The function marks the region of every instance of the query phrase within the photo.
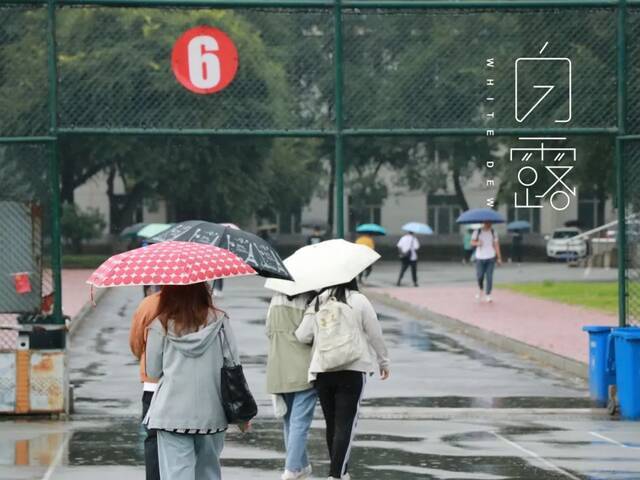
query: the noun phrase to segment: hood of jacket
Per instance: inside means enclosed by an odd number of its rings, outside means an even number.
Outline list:
[[[184,355],[190,357],[196,357],[201,356],[214,341],[218,341],[218,335],[223,323],[223,319],[210,318],[207,326],[195,332],[189,333],[184,335],[178,336],[170,329],[166,337],[171,344]]]

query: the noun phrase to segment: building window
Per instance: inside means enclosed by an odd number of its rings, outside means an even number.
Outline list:
[[[516,208],[512,205],[509,205],[507,215],[507,221],[508,223],[519,220],[523,221],[527,221],[531,226],[531,233],[540,233],[540,217],[540,209],[534,208]]]
[[[461,209],[457,204],[457,197],[454,195],[428,195],[427,200],[428,223],[436,234],[447,234],[458,233],[458,227],[455,222],[457,218],[461,213]]]

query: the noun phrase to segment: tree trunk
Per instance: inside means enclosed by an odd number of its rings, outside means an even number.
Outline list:
[[[596,187],[597,209],[596,214],[595,225],[596,227],[604,224],[605,220],[605,209],[607,197],[606,194],[606,187],[602,184],[598,184]]]
[[[112,234],[118,233],[117,230],[118,225],[115,220],[117,217],[117,207],[114,194],[114,183],[116,172],[116,166],[111,166],[109,172],[107,179],[107,195],[109,203],[109,232]]]
[[[333,233],[334,219],[334,212],[336,203],[335,200],[335,177],[336,171],[335,158],[332,157],[330,163],[330,176],[328,190],[328,206],[327,221],[329,232]]]
[[[62,203],[74,204],[74,192],[76,187],[75,182],[75,162],[72,156],[67,156],[62,159],[61,166],[61,190],[60,194]]]
[[[463,211],[469,210],[469,207],[465,197],[461,183],[460,172],[458,168],[454,166],[452,173],[453,177],[453,182],[456,196],[458,204]]]

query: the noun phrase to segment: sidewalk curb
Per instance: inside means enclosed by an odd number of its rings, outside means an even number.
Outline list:
[[[80,327],[84,322],[84,321],[94,309],[94,303],[97,305],[109,289],[107,288],[101,288],[95,290],[93,302],[91,300],[85,303],[78,313],[71,319],[70,325],[68,333],[68,337],[71,339]]]
[[[465,323],[457,319],[433,312],[425,308],[419,307],[393,297],[386,293],[377,292],[367,289],[365,293],[371,299],[386,305],[403,311],[421,319],[428,319],[450,330],[458,332],[496,347],[531,359],[543,365],[550,366],[561,371],[588,380],[588,365],[579,361],[565,357],[544,349],[530,345],[515,339]]]

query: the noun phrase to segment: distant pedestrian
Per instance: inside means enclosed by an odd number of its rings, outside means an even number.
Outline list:
[[[401,267],[399,277],[397,282],[397,286],[400,286],[404,275],[409,266],[411,269],[411,273],[414,286],[418,288],[417,268],[418,256],[417,252],[420,247],[420,244],[414,233],[410,232],[402,236],[397,245],[401,262]]]
[[[389,375],[389,360],[380,324],[375,311],[366,296],[358,291],[357,281],[354,279],[349,283],[327,288],[317,298],[312,301],[296,334],[300,342],[313,343],[312,361],[309,370],[309,381],[313,381],[319,397],[326,424],[326,438],[330,460],[330,479],[349,479],[348,466],[361,401],[367,376],[377,370],[384,381]]]
[[[129,342],[131,350],[134,355],[140,362],[140,378],[143,385],[142,404],[142,418],[146,417],[153,395],[157,388],[157,380],[147,377],[145,366],[145,353],[146,345],[145,332],[149,326],[157,316],[160,297],[160,293],[154,293],[143,299],[134,314],[130,330]],[[144,456],[145,462],[146,480],[160,480],[160,473],[158,460],[157,431],[146,428],[146,436],[144,442]]]
[[[496,263],[501,264],[502,260],[498,235],[494,230],[491,222],[485,222],[481,228],[475,231],[472,236],[472,244],[475,248],[476,268],[477,279],[479,290],[475,297],[479,300],[482,298],[484,288],[485,295],[484,300],[487,302],[492,302],[493,273]]]
[[[277,396],[276,402],[283,404],[287,408],[283,415],[284,425],[284,441],[286,452],[285,468],[281,480],[292,480],[308,478],[312,472],[307,450],[307,439],[317,401],[317,393],[308,379],[308,371],[311,359],[311,346],[300,342],[295,338],[295,333],[301,322],[311,294],[302,294],[291,297],[276,292],[271,301],[266,320],[266,329],[269,340],[269,349],[267,359],[267,392]]]
[[[144,422],[147,428],[157,430],[160,473],[162,480],[221,480],[220,457],[228,424],[221,398],[221,370],[225,358],[229,358],[239,365],[239,355],[230,322],[224,313],[213,305],[211,294],[205,282],[191,285],[164,286],[160,294],[157,317],[149,326],[146,347],[146,375],[160,380],[160,386],[154,395]],[[238,425],[242,431],[248,429],[249,423]]]
[[[465,264],[472,261],[473,254],[474,248],[471,243],[472,237],[472,230],[468,228],[465,228],[463,236],[463,256],[462,263]]]
[[[357,244],[364,245],[370,248],[375,251],[375,242],[372,235],[364,233],[358,236],[355,242]],[[372,265],[366,269],[362,272],[360,274],[358,278],[360,282],[368,279],[372,271]]]

